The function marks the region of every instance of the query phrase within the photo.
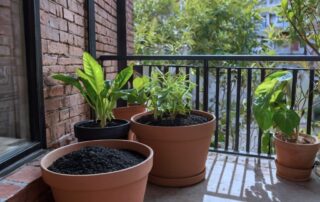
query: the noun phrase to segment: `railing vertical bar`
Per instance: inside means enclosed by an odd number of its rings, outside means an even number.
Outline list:
[[[203,98],[203,103],[204,109],[203,109],[204,111],[208,111],[208,107],[209,87],[208,88],[209,84],[209,64],[208,60],[204,60],[204,72],[203,79],[204,77],[203,82],[204,87]]]
[[[293,77],[292,82],[291,97],[291,107],[289,108],[293,109],[295,104],[296,98],[296,90],[297,80],[297,76],[298,70],[292,70]]]
[[[241,97],[240,93],[241,89],[241,68],[237,69],[237,84],[236,101],[236,115],[235,132],[235,145],[234,149],[235,151],[239,151],[239,147],[240,125],[240,101]]]
[[[247,116],[246,123],[246,152],[248,152],[250,151],[251,133],[251,114],[252,96],[251,98],[252,90],[252,69],[248,69],[247,72],[247,104],[246,109],[247,107],[246,114],[246,118]]]
[[[261,145],[262,147],[261,142],[261,140],[263,132],[259,127],[258,140],[258,146],[257,150],[258,150],[257,152],[260,156],[261,152]],[[261,73],[260,77],[260,81],[263,82],[265,78],[266,73],[265,69],[261,69],[260,71]]]
[[[216,94],[215,108],[216,124],[216,126],[214,138],[214,148],[218,149],[218,143],[219,127],[219,103],[220,105],[219,100],[220,84],[220,68],[217,67],[216,70],[216,89],[215,96]]]
[[[200,68],[198,67],[196,67],[196,105],[195,107],[198,111],[200,107],[200,105],[199,107],[200,103]]]
[[[188,82],[190,79],[190,67],[186,67],[185,69],[187,77]]]
[[[151,77],[152,71],[152,66],[148,66],[148,68],[149,72],[148,70],[149,77]]]
[[[228,68],[227,71],[227,96],[226,113],[226,129],[225,146],[225,150],[228,150],[229,144],[230,126],[230,120],[231,96],[231,68]]]
[[[316,70],[312,69],[310,71],[309,87],[308,104],[307,121],[307,134],[311,134],[311,129],[312,115],[313,105],[314,89],[314,83],[315,71]]]
[[[135,71],[140,75],[143,75],[143,66],[141,65],[135,65],[137,66],[133,66],[135,67]]]
[[[175,68],[175,74],[179,74],[180,72],[180,68],[181,67],[177,66]]]
[[[168,71],[169,69],[169,67],[168,66],[164,66],[164,70],[163,71],[165,75]]]

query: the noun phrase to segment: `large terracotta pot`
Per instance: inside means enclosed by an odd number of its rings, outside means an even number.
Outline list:
[[[317,153],[320,148],[320,143],[317,138],[313,138],[316,142],[313,144],[301,144],[286,142],[279,139],[275,134],[274,138],[274,142],[276,151],[276,159],[277,175],[282,178],[293,181],[304,181],[309,180],[314,165],[315,159]]]
[[[113,109],[113,113],[116,119],[122,119],[130,121],[131,117],[137,114],[142,113],[147,111],[146,107],[143,105],[130,105],[126,107],[120,107]],[[131,140],[136,140],[136,137],[134,133],[130,130],[128,134],[128,139]]]
[[[131,120],[131,129],[136,134],[138,141],[148,145],[154,150],[155,154],[153,168],[149,176],[149,181],[155,184],[165,186],[180,187],[192,185],[202,181],[205,177],[205,164],[213,132],[214,134],[215,124],[215,117],[210,113],[199,111],[193,111],[192,113],[207,117],[208,117],[210,121],[201,124],[186,126],[172,127],[154,126],[138,123],[137,120],[143,116],[151,114],[153,112],[147,112],[133,116]]]
[[[147,181],[148,175],[152,167],[153,161],[153,152],[151,148],[143,144],[131,141],[121,140],[100,140],[96,141],[91,141],[73,144],[68,146],[62,147],[51,152],[41,159],[42,177],[46,183],[51,186],[55,201],[58,202],[123,202],[127,201],[134,202],[143,202]],[[99,174],[85,175],[71,175],[55,173],[47,169],[55,160],[73,151],[75,151],[86,146],[103,146],[112,148],[133,150],[147,157],[147,159],[139,164],[129,168],[113,172]]]

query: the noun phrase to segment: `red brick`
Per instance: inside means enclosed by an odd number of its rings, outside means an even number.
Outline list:
[[[84,51],[83,49],[78,47],[70,46],[69,49],[69,54],[75,56],[82,56]]]
[[[85,25],[85,22],[84,17],[83,17],[79,15],[75,14],[74,19],[75,19],[75,23],[78,25],[83,26]]]
[[[78,68],[82,63],[82,59],[78,57],[60,57],[58,60],[58,64],[62,65],[66,65],[70,64],[69,65],[71,64],[78,65]]]
[[[58,60],[57,56],[45,55],[42,56],[43,64],[44,65],[55,65],[57,64],[57,60]]]
[[[48,44],[48,52],[51,53],[66,54],[68,53],[68,46],[64,44],[51,41],[49,41]]]
[[[45,108],[47,111],[56,110],[62,107],[63,107],[63,98],[59,97],[57,98],[52,98],[45,100]]]
[[[29,166],[25,166],[13,174],[9,176],[5,179],[10,180],[17,182],[26,183],[28,184],[36,180],[41,177],[41,170],[39,167]]]
[[[60,38],[60,42],[71,44],[73,44],[73,35],[66,32],[61,31],[59,32]]]
[[[59,41],[59,33],[51,27],[45,25],[41,25],[41,34],[44,39],[49,39],[55,41]]]
[[[78,47],[80,47],[84,49],[85,47],[85,41],[82,37],[76,36],[74,36],[74,45]]]
[[[1,183],[0,186],[0,199],[6,199],[11,197],[16,194],[20,191],[21,191],[23,187],[21,187],[17,185],[11,184],[7,184]]]
[[[70,11],[68,9],[64,8],[63,11],[63,15],[64,13],[63,17],[67,20],[71,21],[72,23],[74,20],[74,14]]]
[[[69,109],[63,109],[65,110],[61,110],[59,113],[60,121],[62,121],[67,119],[71,116],[70,115]]]
[[[66,8],[67,6],[67,0],[54,0],[61,5]]]
[[[48,89],[48,93],[49,97],[53,97],[60,96],[64,95],[64,86],[60,85],[56,85],[56,86],[49,87]]]

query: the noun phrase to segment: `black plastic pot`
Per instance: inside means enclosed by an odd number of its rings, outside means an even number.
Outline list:
[[[120,122],[120,125],[108,127],[101,128],[99,127],[94,127],[90,126],[90,125],[95,122],[92,120],[88,120],[79,122],[74,125],[75,138],[76,137],[77,137],[79,142],[92,140],[109,139],[128,139],[128,134],[130,127],[129,121],[126,120],[116,119],[114,121]]]

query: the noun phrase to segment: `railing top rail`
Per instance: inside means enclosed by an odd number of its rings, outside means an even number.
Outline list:
[[[130,55],[126,56],[108,55],[101,55],[98,60],[204,60],[227,61],[320,61],[320,56],[293,55],[279,55],[275,56],[259,55],[155,55],[157,56],[149,55]]]

